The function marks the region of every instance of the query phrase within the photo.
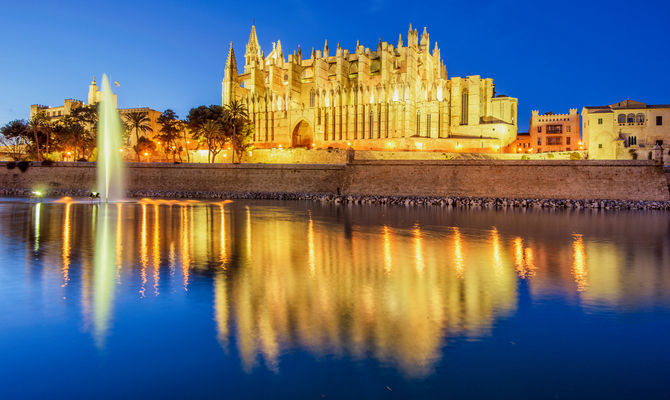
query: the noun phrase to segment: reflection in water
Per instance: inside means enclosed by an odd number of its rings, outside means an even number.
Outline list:
[[[103,348],[110,321],[114,296],[115,285],[116,265],[115,266],[116,257],[115,253],[116,247],[115,225],[117,220],[114,214],[114,206],[107,203],[102,203],[95,206],[101,208],[96,223],[95,241],[94,282],[94,318],[93,318],[95,338],[98,345]]]
[[[428,376],[452,337],[476,339],[490,334],[495,322],[517,310],[519,279],[527,280],[531,296],[541,296],[557,288],[582,298],[582,306],[634,305],[648,298],[668,298],[670,276],[654,266],[669,264],[668,242],[657,244],[655,253],[642,250],[644,246],[629,245],[630,236],[614,237],[609,222],[594,215],[581,215],[579,224],[554,225],[540,218],[536,228],[517,229],[518,215],[494,214],[490,219],[444,211],[406,222],[400,213],[378,214],[375,208],[338,208],[280,203],[271,206],[250,202],[205,203],[143,200],[134,204],[79,204],[70,199],[58,204],[32,204],[32,243],[27,246],[46,260],[53,249],[60,285],[81,286],[82,310],[92,324],[96,343],[102,348],[110,326],[116,290],[131,288],[133,295],[143,297],[150,278],[154,296],[175,296],[169,285],[183,280],[184,296],[193,295],[187,290],[203,290],[202,279],[211,279],[214,325],[218,342],[228,352],[236,351],[245,370],[251,371],[260,364],[279,372],[283,353],[300,346],[316,356],[366,358],[371,356],[412,376]],[[93,240],[95,257],[80,248]],[[626,267],[626,259],[636,259],[637,271]],[[652,230],[647,239],[660,235]]]
[[[585,259],[585,255],[583,239],[583,235],[579,234],[573,235],[574,262],[572,270],[573,272],[575,281],[577,285],[577,289],[580,293],[584,291],[588,285],[587,273]]]

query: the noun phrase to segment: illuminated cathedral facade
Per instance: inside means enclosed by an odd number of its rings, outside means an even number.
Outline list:
[[[380,40],[375,51],[358,44],[352,52],[337,45],[332,52],[326,41],[323,50],[312,50],[309,57],[304,58],[300,46],[285,59],[280,40],[273,44],[273,50],[266,56],[260,47],[254,25],[245,52],[243,73],[239,71],[231,42],[222,85],[222,105],[238,100],[246,104],[254,126],[254,140],[256,148],[291,147],[322,148],[349,148],[368,150],[404,150],[497,152],[515,139],[517,131],[517,99],[496,94],[493,79],[474,76],[449,78],[436,42],[431,49],[430,39],[425,27],[421,35],[410,25],[405,44],[401,34],[396,46]]]

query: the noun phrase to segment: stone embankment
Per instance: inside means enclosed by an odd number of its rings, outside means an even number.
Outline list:
[[[418,206],[428,206],[462,208],[482,208],[495,209],[518,208],[568,209],[632,210],[670,210],[670,201],[597,200],[549,199],[530,198],[526,199],[510,198],[501,198],[438,196],[385,196],[318,194],[274,192],[251,192],[167,191],[133,190],[128,192],[129,198],[193,199],[206,200],[246,199],[251,200],[292,200],[315,201],[327,204],[340,205],[387,205],[413,207]],[[52,197],[70,196],[75,197],[87,197],[90,192],[79,190],[67,190],[57,189],[48,191],[47,196]],[[0,189],[0,196],[15,197],[31,197],[32,191],[24,189]]]

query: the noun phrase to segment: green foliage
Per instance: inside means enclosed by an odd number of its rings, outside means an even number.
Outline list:
[[[138,156],[138,161],[140,161],[139,155],[146,155],[146,157],[149,157],[155,152],[156,146],[155,142],[145,136],[141,136],[137,142],[137,143],[133,148]]]
[[[581,160],[582,158],[581,154],[578,152],[573,152],[571,153],[570,154],[570,160]]]
[[[144,111],[132,111],[123,114],[123,118],[125,125],[123,126],[130,129],[130,131],[134,131],[136,139],[136,145],[132,147],[136,153],[138,163],[140,160],[140,156],[141,152],[137,151],[140,140],[140,135],[146,135],[147,132],[153,132],[153,128],[151,128],[150,123],[151,122],[148,116],[148,113]]]
[[[548,153],[547,156],[548,159],[553,159],[555,157],[553,153]]]
[[[177,140],[179,139],[182,128],[182,124],[175,112],[171,109],[167,109],[162,113],[157,122],[160,125],[159,134],[154,137],[161,141],[164,145],[166,156],[172,155],[174,161],[176,161],[176,155],[181,153],[182,148],[178,145]]]
[[[226,121],[225,114],[222,107],[217,105],[201,106],[190,110],[187,120],[188,127],[192,133],[192,138],[197,141],[206,145],[208,150],[208,162],[215,162],[216,155],[221,152],[227,141],[226,130]]]
[[[530,157],[527,155],[523,155],[521,158],[521,160],[530,160]]]
[[[0,129],[0,146],[3,146],[13,160],[18,161],[22,159],[26,154],[30,140],[30,132],[29,125],[23,120],[12,120]]]

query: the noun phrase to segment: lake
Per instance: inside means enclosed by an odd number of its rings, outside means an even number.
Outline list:
[[[426,207],[340,206],[315,202],[142,200],[104,205],[70,198],[37,200],[0,198],[0,398],[204,398],[355,399],[508,398],[520,399],[667,398],[670,394],[670,213],[578,210],[485,210]]]

